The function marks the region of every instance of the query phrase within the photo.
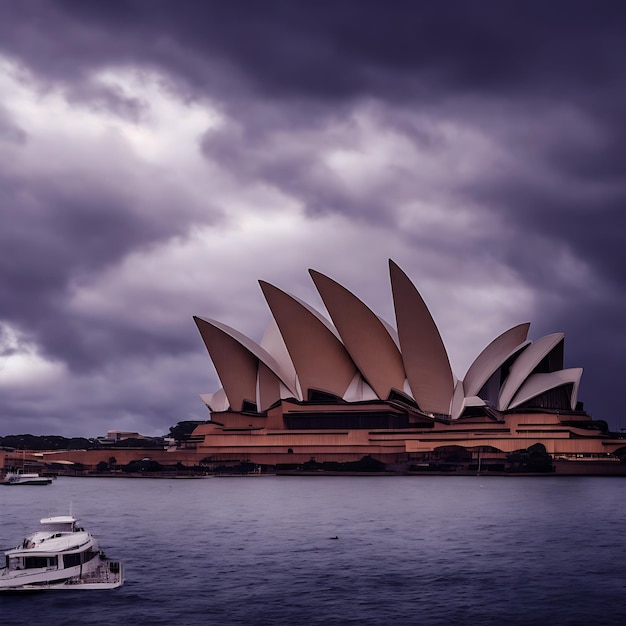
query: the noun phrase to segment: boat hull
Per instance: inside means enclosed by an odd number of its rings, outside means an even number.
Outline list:
[[[30,486],[37,485],[48,485],[52,483],[52,479],[48,477],[42,476],[36,473],[8,472],[0,484],[7,486],[17,486],[26,485]]]
[[[40,479],[38,480],[34,480],[11,482],[2,481],[0,484],[7,486],[26,486],[45,485],[49,485],[52,483],[52,479]]]
[[[96,567],[90,572],[60,580],[35,582],[21,582],[16,585],[11,584],[17,581],[0,581],[0,593],[36,592],[50,590],[93,590],[114,589],[122,586],[124,581],[123,566],[121,562],[108,560],[101,560]]]

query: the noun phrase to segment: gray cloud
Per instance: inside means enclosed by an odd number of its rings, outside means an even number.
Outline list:
[[[14,144],[22,144],[27,140],[27,136],[23,129],[15,125],[0,105],[0,142],[4,142]]]
[[[309,266],[327,272],[387,315],[387,285],[362,277],[378,257],[394,257],[431,299],[434,316],[457,342],[457,321],[444,304],[453,298],[457,315],[479,316],[494,306],[494,323],[514,325],[532,314],[533,334],[566,330],[569,365],[586,367],[580,396],[594,416],[619,424],[618,382],[623,342],[626,213],[622,210],[626,190],[623,62],[625,10],[621,3],[458,2],[442,6],[410,2],[346,1],[327,3],[259,2],[127,1],[0,1],[0,56],[17,67],[22,87],[45,98],[54,93],[67,104],[67,119],[88,111],[99,132],[87,137],[51,117],[42,127],[22,121],[6,102],[0,109],[0,155],[7,164],[0,175],[0,319],[2,355],[18,354],[28,346],[43,358],[65,367],[59,405],[47,412],[32,400],[37,382],[0,397],[0,410],[25,429],[39,430],[37,420],[71,434],[84,415],[106,431],[107,419],[133,420],[145,430],[203,410],[194,397],[217,383],[208,361],[203,379],[192,369],[205,355],[190,323],[191,313],[208,314],[257,335],[267,314],[253,280],[261,277],[298,293]],[[159,105],[150,94],[101,79],[122,74],[158,75],[159,89],[180,104],[210,108],[222,121],[153,148],[154,118]],[[222,243],[257,216],[276,223],[303,210],[298,223],[312,234],[296,241],[291,230],[267,249],[246,243],[235,251]],[[137,393],[120,393],[112,406],[105,400],[118,370],[135,382]],[[329,237],[327,224],[350,224],[350,243],[321,245],[312,237]],[[485,329],[470,319],[463,328],[474,342],[487,342],[505,328]],[[170,394],[150,393],[150,385],[138,372],[150,362],[160,364],[153,383]],[[103,389],[79,408],[73,401],[85,382]],[[191,384],[179,385],[169,359],[183,363]],[[131,148],[116,124],[139,136]],[[185,158],[158,161],[184,147]],[[196,250],[195,263],[182,250]],[[205,238],[212,249],[200,254]],[[203,275],[196,264],[210,263]]]
[[[400,0],[391,7],[377,0],[354,2],[349,0],[312,7],[284,1],[223,3],[188,0],[179,2],[175,12],[167,0],[102,2],[63,1],[4,3],[3,47],[54,79],[77,80],[90,68],[131,63],[162,67],[202,91],[233,82],[233,72],[261,94],[282,100],[301,97],[325,101],[375,94],[388,99],[442,98],[447,93],[499,93],[593,99],[594,89],[581,90],[581,83],[600,89],[621,84],[619,53],[624,49],[621,27],[626,13],[620,3],[606,3],[601,7],[585,1],[568,3],[567,9],[538,2],[515,3],[491,0],[474,3],[455,2],[445,8]]]

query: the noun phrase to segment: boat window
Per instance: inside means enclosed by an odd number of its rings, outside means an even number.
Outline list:
[[[67,554],[63,555],[64,568],[66,568],[81,565],[81,553],[76,553],[74,554]]]
[[[46,522],[45,526],[47,531],[53,534],[56,533],[73,532],[74,528],[74,522]]]
[[[51,567],[52,565],[56,565],[56,557],[34,557],[29,556],[24,558],[24,569],[35,569]]]
[[[93,559],[94,558],[98,555],[98,551],[94,551],[93,548],[89,548],[88,550],[82,553],[82,562],[85,563]]]
[[[24,569],[24,563],[22,558],[20,557],[13,557],[8,560],[8,564],[9,570],[19,570]]]

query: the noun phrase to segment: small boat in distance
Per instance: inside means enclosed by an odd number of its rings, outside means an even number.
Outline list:
[[[20,546],[5,552],[6,566],[0,570],[0,592],[34,591],[67,589],[78,590],[112,589],[123,585],[123,565],[118,561],[107,559],[99,549],[96,539],[88,532],[77,525],[77,521],[72,515],[44,518],[39,521],[44,528],[26,537]]]
[[[20,471],[16,472],[8,472],[0,484],[9,486],[26,485],[48,485],[52,483],[52,478],[41,476],[37,473],[24,473]]]

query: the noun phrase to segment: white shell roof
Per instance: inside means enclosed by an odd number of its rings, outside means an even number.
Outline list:
[[[272,317],[266,328],[261,341],[260,346],[268,352],[275,360],[289,383],[290,389],[297,389],[298,385],[296,372],[286,347],[282,336],[274,318]],[[295,398],[302,400],[301,394],[297,394]]]
[[[378,317],[357,297],[337,282],[314,270],[308,270],[347,350],[363,376],[379,398],[386,399],[394,388],[401,389],[406,377],[401,354],[392,337]]]
[[[416,288],[406,275],[391,259],[389,265],[397,327],[405,370],[414,398],[422,410],[429,413],[449,414],[455,383],[446,350],[436,325],[427,307]]]
[[[351,402],[368,399],[386,399],[392,389],[399,389],[414,399],[423,412],[460,417],[465,407],[491,404],[498,381],[493,376],[505,363],[510,366],[507,378],[499,388],[497,408],[503,411],[517,407],[549,390],[572,383],[571,409],[575,408],[582,369],[562,370],[532,374],[544,358],[550,355],[550,369],[562,368],[562,352],[555,352],[564,337],[563,332],[547,335],[532,343],[527,340],[529,323],[518,324],[494,339],[474,360],[461,382],[453,375],[445,346],[435,323],[420,294],[407,276],[393,261],[388,260],[397,330],[374,313],[357,297],[337,282],[314,270],[309,271],[333,323],[308,304],[264,281],[259,282],[273,317],[260,344],[226,325],[211,319],[194,317],[223,386],[218,392],[200,396],[212,411],[239,410],[238,403],[254,399],[259,410],[269,407],[279,398],[293,397],[305,401],[309,390],[325,391]],[[487,382],[490,398],[478,397]]]
[[[573,411],[576,406],[578,389],[583,370],[582,368],[571,368],[548,373],[540,373],[529,376],[520,388],[509,405],[510,410],[550,390],[566,384],[573,384],[573,388],[570,400],[570,407]]]
[[[257,390],[259,362],[263,363],[276,379],[275,388],[278,391],[280,381],[296,395],[293,384],[289,384],[287,376],[283,374],[279,365],[276,361],[267,351],[243,334],[228,326],[212,319],[194,316],[196,323],[207,348],[210,354],[231,407],[238,410],[243,400],[257,400]]]
[[[359,373],[357,373],[342,398],[348,402],[358,402],[370,400],[375,400],[379,399],[374,391],[363,379]]]
[[[463,410],[464,406],[464,399],[463,382],[457,379],[455,386],[453,397],[450,410],[450,414],[453,419],[458,418],[461,414]]]
[[[478,356],[473,362],[466,373],[463,383],[465,396],[476,396],[483,386],[495,371],[517,350],[525,343],[530,324],[524,323],[513,327],[503,333],[491,342]]]
[[[477,396],[468,396],[464,398],[464,409],[465,407],[478,406],[485,406],[485,401],[481,398]]]
[[[230,403],[223,388],[221,388],[214,393],[206,394],[200,394],[201,400],[213,411],[219,412],[220,411],[226,411],[229,407]]]
[[[509,374],[500,391],[499,398],[499,410],[507,410],[514,396],[524,382],[531,374],[533,370],[542,360],[547,355],[564,339],[564,333],[554,333],[542,337],[534,342],[522,352],[512,365]]]
[[[338,336],[336,329],[320,314],[311,307],[293,296],[264,281],[259,281],[263,293],[279,329],[296,371],[303,396],[307,396],[308,390],[321,390],[342,397],[353,379],[358,370],[348,352]]]

